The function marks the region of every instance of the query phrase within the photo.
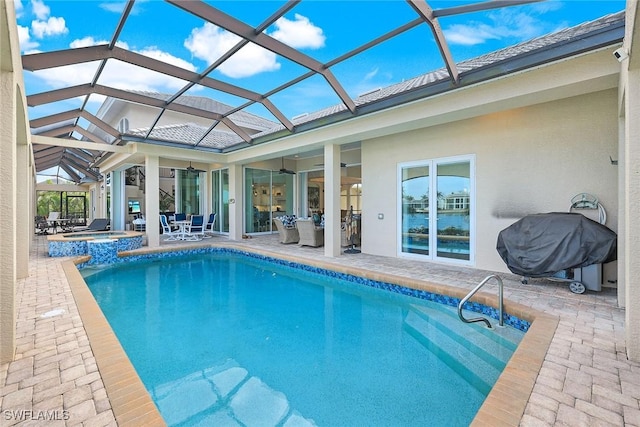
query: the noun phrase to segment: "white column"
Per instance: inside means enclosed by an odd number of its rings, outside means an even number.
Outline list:
[[[244,206],[243,169],[241,165],[229,165],[229,238],[232,240],[241,240],[244,230]]]
[[[29,274],[29,249],[34,231],[34,213],[35,205],[30,204],[31,199],[29,191],[34,189],[30,186],[31,176],[31,172],[29,166],[29,153],[31,149],[26,140],[26,134],[23,133],[20,139],[25,138],[25,140],[18,141],[17,150],[17,159],[16,176],[17,188],[22,189],[16,192],[16,206],[20,207],[16,217],[16,272],[17,278],[26,278]]]
[[[324,148],[324,158],[325,190],[324,195],[325,217],[324,244],[324,255],[330,257],[334,257],[340,255],[340,236],[341,232],[340,215],[340,180],[341,176],[340,165],[340,145],[326,145]]]
[[[14,72],[20,72],[19,68],[14,70],[14,56],[19,55],[19,51],[13,52],[17,44],[11,42],[10,36],[16,36],[9,31],[9,24],[15,25],[15,18],[12,1],[6,3],[0,10],[0,43],[3,48],[0,53],[0,183],[0,215],[3,219],[0,223],[0,287],[0,363],[5,363],[13,360],[15,349],[16,323],[16,233],[16,194],[17,190],[16,179],[16,115],[17,111],[16,100],[16,82],[14,78]],[[3,49],[7,46],[11,47],[8,51]]]
[[[640,221],[638,221],[638,212],[640,212],[640,119],[640,69],[630,70],[626,84],[625,103],[626,101],[625,112],[626,119],[625,144],[625,234],[624,248],[625,256],[625,271],[624,275],[626,282],[624,288],[626,293],[625,326],[627,357],[633,361],[640,361],[640,298]]]
[[[147,240],[148,247],[157,247],[160,245],[159,220],[159,190],[160,186],[159,169],[159,157],[148,155],[145,158],[145,215]]]
[[[111,196],[110,200],[111,218],[111,230],[125,230],[125,222],[127,209],[125,197],[125,184],[124,171],[112,171],[111,176]]]

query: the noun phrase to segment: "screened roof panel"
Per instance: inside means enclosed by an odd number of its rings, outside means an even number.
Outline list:
[[[554,59],[552,45],[564,45],[562,56],[573,52],[565,47],[575,42],[575,52],[603,43],[621,40],[622,14],[550,36],[537,37],[563,27],[565,22],[555,22],[555,28],[545,28],[540,17],[555,7],[574,8],[572,16],[586,13],[573,3],[541,5],[527,1],[484,1],[426,2],[422,0],[369,2],[365,1],[326,2],[312,1],[210,2],[169,0],[165,2],[129,1],[125,3],[51,2],[50,14],[59,13],[68,16],[67,26],[54,35],[68,43],[50,43],[45,55],[22,55],[25,69],[40,69],[35,73],[25,72],[28,97],[30,119],[41,119],[55,130],[56,119],[61,127],[71,120],[83,124],[68,132],[66,137],[88,138],[101,133],[112,143],[128,139],[226,151],[269,140],[271,135],[300,132],[335,120],[341,120],[436,93],[524,67],[537,65]],[[134,124],[124,135],[100,121],[115,118],[123,103],[135,103],[148,106],[157,113]],[[517,65],[504,71],[482,74],[475,71],[517,59]],[[164,110],[194,118],[180,123],[167,123]],[[43,48],[41,38],[24,41],[24,53]],[[473,35],[493,45],[493,49],[469,48]],[[590,38],[589,34],[599,31],[611,35]],[[524,43],[522,34],[534,40]],[[492,52],[507,45],[514,47]],[[70,161],[62,155],[61,162]]]

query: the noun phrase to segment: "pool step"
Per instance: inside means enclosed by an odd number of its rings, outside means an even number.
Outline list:
[[[423,313],[410,309],[404,319],[404,325],[407,332],[413,337],[480,392],[486,395],[491,389],[501,372],[506,362],[501,361],[484,350],[464,336],[445,327],[433,316],[427,316]],[[468,334],[471,329],[466,329]]]
[[[490,354],[504,362],[510,358],[512,353],[516,350],[524,333],[511,327],[500,327],[497,320],[480,313],[463,310],[466,318],[481,317],[488,319],[494,328],[488,329],[483,323],[471,324],[467,324],[459,320],[456,308],[435,303],[427,306],[417,305],[411,306],[419,315],[443,320],[440,326],[449,325],[448,332],[463,336],[465,340],[471,341],[483,348],[491,348]],[[470,328],[474,331],[474,334],[469,334]],[[454,322],[447,321],[454,318]]]

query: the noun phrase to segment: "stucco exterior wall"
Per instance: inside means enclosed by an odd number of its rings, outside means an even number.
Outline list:
[[[497,234],[504,228],[523,216],[533,213],[568,210],[571,198],[578,193],[587,192],[596,195],[606,209],[608,215],[607,226],[617,231],[617,168],[609,159],[617,157],[617,89],[611,89],[590,94],[489,114],[455,122],[364,141],[362,145],[363,217],[363,251],[372,255],[397,256],[397,212],[398,194],[397,163],[462,155],[475,155],[476,195],[476,222],[475,267],[498,271],[508,271],[495,249]],[[603,281],[615,280],[616,265],[607,265]],[[384,219],[378,219],[378,213],[384,213]]]

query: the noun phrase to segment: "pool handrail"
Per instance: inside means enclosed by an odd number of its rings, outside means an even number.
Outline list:
[[[498,284],[499,292],[498,298],[499,310],[499,325],[502,326],[504,322],[503,317],[503,284],[502,280],[499,276],[494,274],[486,277],[471,291],[462,299],[458,305],[458,315],[461,321],[465,323],[481,322],[485,322],[488,328],[492,329],[491,323],[486,319],[482,317],[467,319],[463,316],[462,312],[464,304],[481,288],[491,279],[496,279]]]

